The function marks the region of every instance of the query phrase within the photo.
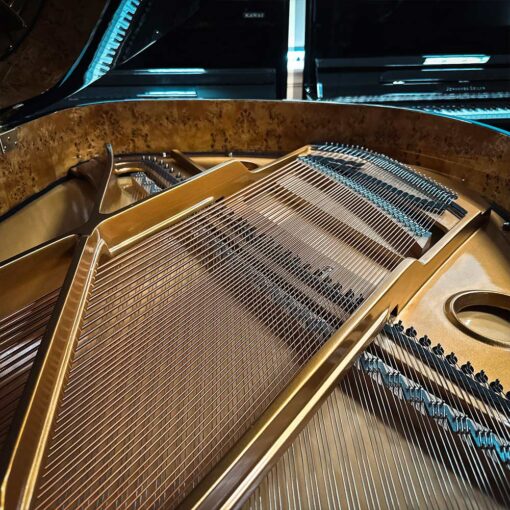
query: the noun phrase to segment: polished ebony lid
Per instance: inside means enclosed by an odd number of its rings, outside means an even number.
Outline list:
[[[194,13],[205,0],[0,0],[0,132],[49,111],[64,98],[82,89],[137,54]]]

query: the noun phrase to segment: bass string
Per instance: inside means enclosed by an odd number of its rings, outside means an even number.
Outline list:
[[[57,299],[59,290],[57,289],[37,299],[4,318],[1,323],[0,338],[0,449],[7,436],[31,369],[41,340]]]

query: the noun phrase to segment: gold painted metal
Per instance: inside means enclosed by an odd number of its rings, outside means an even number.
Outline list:
[[[94,269],[100,257],[112,257],[201,207],[224,196],[229,196],[307,151],[305,147],[264,168],[252,172],[239,162],[229,162],[207,171],[178,187],[159,194],[102,221],[78,250],[65,289],[65,299],[54,319],[54,326],[44,340],[45,355],[2,486],[2,505],[7,509],[21,501],[24,507],[30,506],[39,471],[75,344],[81,316]],[[479,212],[463,219],[419,260],[407,259],[389,278],[332,337],[243,439],[200,486],[186,503],[191,506],[200,503],[206,506],[218,504],[226,499],[232,504],[240,499],[245,490],[261,477],[268,465],[298,431],[306,418],[318,405],[341,374],[395,307],[403,306],[423,283],[478,225],[484,216]],[[110,156],[98,192],[98,204],[104,199],[112,167]],[[233,483],[242,485],[235,491]]]
[[[15,259],[0,264],[0,287],[2,294],[0,301],[0,318],[4,317],[13,313],[29,303],[36,300],[61,286],[69,269],[70,262],[78,239],[76,235],[71,235],[35,249]]]
[[[283,157],[268,165],[252,171],[239,161],[227,161],[205,171],[199,175],[186,181],[181,185],[149,198],[102,222],[98,227],[102,236],[107,244],[109,252],[114,255],[135,244],[176,221],[214,201],[226,196],[230,196],[244,187],[257,181],[308,151],[310,147],[303,147]],[[145,214],[140,214],[142,209]]]
[[[76,231],[83,224],[88,220],[94,203],[95,190],[85,179],[70,179],[56,186],[41,196],[37,198],[9,217],[0,222],[0,262],[16,256],[48,241]]]
[[[285,154],[265,155],[260,154],[256,155],[229,155],[227,156],[218,154],[194,153],[187,156],[198,165],[205,170],[213,167],[230,160],[240,161],[251,169],[257,167],[264,167]]]
[[[108,184],[113,171],[111,150],[103,161],[94,213],[81,231],[89,235],[80,239],[64,287],[63,296],[44,340],[44,360],[35,379],[19,433],[12,449],[0,494],[0,508],[30,507],[62,392],[77,339],[81,319],[94,271],[100,259],[114,257],[143,240],[219,199],[232,195],[309,150],[304,147],[266,166],[253,170],[238,161],[227,162],[205,171],[181,185],[149,198],[116,214],[102,214],[101,205],[108,196]],[[313,412],[327,396],[333,386],[355,357],[382,325],[392,311],[405,307],[419,291],[487,221],[488,213],[474,204],[468,204],[468,213],[463,219],[441,226],[445,233],[420,259],[405,259],[361,306],[326,343],[241,440],[217,465],[186,500],[183,506],[208,508],[222,505],[232,507],[240,504],[302,427]],[[56,250],[66,248],[66,257],[77,242],[75,237],[61,240],[49,249]],[[29,262],[19,262],[27,275],[33,268],[33,262],[40,254],[36,250]],[[10,273],[0,266],[0,283],[2,277],[9,283]],[[20,304],[14,301],[13,310]]]
[[[453,437],[433,420],[427,420],[410,405],[400,407],[397,395],[382,392],[381,386],[357,368],[351,368],[333,390],[305,427],[267,474],[242,507],[245,510],[312,508],[468,508],[472,506],[489,509],[501,509],[509,507],[502,498],[498,499],[489,488],[484,494],[476,484],[468,484],[450,468],[456,465],[457,459],[446,455],[446,451],[455,454],[463,450],[462,439]],[[379,334],[374,341],[379,347],[386,337]],[[420,374],[430,374],[430,368],[424,367]],[[425,449],[430,455],[420,455]],[[437,453],[442,449],[445,457]],[[427,477],[424,485],[423,472]]]
[[[453,325],[444,312],[444,303],[455,293],[480,289],[497,293],[510,293],[510,238],[501,228],[503,221],[493,211],[488,221],[482,225],[466,240],[461,249],[454,253],[449,259],[421,288],[399,315],[404,324],[413,326],[420,336],[426,333],[433,343],[441,343],[446,353],[455,352],[459,366],[470,361],[476,371],[484,370],[490,380],[499,379],[507,392],[510,387],[510,351],[505,347],[478,341],[471,335]]]
[[[124,175],[120,175],[112,175],[111,180],[111,184],[109,184],[104,203],[101,212],[104,214],[110,214],[129,206],[147,197],[147,192],[128,174]]]
[[[62,286],[71,265],[72,258],[78,242],[78,236],[72,235],[37,248],[15,259],[4,263],[0,265],[0,288],[2,292],[2,299],[0,299],[0,319],[8,317],[27,306],[56,292]],[[4,451],[17,449],[12,436],[3,445]],[[2,508],[12,508],[3,502],[3,486],[1,487],[0,501]],[[17,410],[18,416],[23,415],[24,403],[23,400]],[[26,322],[29,328],[30,322],[30,316]],[[45,331],[50,331],[52,326],[48,326]],[[6,472],[9,473],[9,469],[6,465]],[[17,379],[23,379],[22,374]],[[42,323],[40,327],[47,327]],[[3,464],[7,459],[2,459]]]
[[[510,322],[507,317],[510,317],[510,294],[489,291],[473,290],[456,293],[445,302],[445,313],[455,326],[480,341],[493,345],[510,348]],[[461,315],[470,310],[469,322]]]

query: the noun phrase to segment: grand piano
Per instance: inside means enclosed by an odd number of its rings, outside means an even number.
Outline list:
[[[185,20],[212,3],[137,0],[83,1],[1,0],[0,11],[0,509],[311,508],[508,508],[510,501],[510,139],[505,133],[476,124],[408,109],[327,102],[123,98],[87,99],[84,91],[139,59]],[[248,19],[264,17],[263,3],[243,2]]]
[[[510,3],[505,0],[419,0],[312,0],[308,3],[307,20],[305,88],[307,97],[322,100],[407,107],[484,123],[508,130],[510,126]]]

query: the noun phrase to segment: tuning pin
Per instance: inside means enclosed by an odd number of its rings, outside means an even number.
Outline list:
[[[472,375],[474,372],[474,368],[470,362],[468,360],[468,362],[461,366],[461,370],[466,374],[468,375]]]
[[[484,371],[482,369],[480,372],[475,375],[475,379],[480,383],[484,384],[487,383],[488,379],[488,378]]]
[[[458,359],[455,354],[456,353],[452,352],[446,356],[446,360],[447,360],[449,364],[454,365],[457,363]]]
[[[432,350],[436,355],[441,356],[444,354],[444,350],[442,346],[438,343],[437,345],[432,348]]]
[[[489,386],[494,392],[498,393],[502,393],[503,389],[503,387],[498,378],[489,384]]]
[[[411,325],[405,332],[405,334],[409,337],[413,337],[413,338],[417,336],[417,333],[415,329]]]
[[[418,340],[421,346],[429,348],[431,344],[431,341],[427,335],[424,335]]]

